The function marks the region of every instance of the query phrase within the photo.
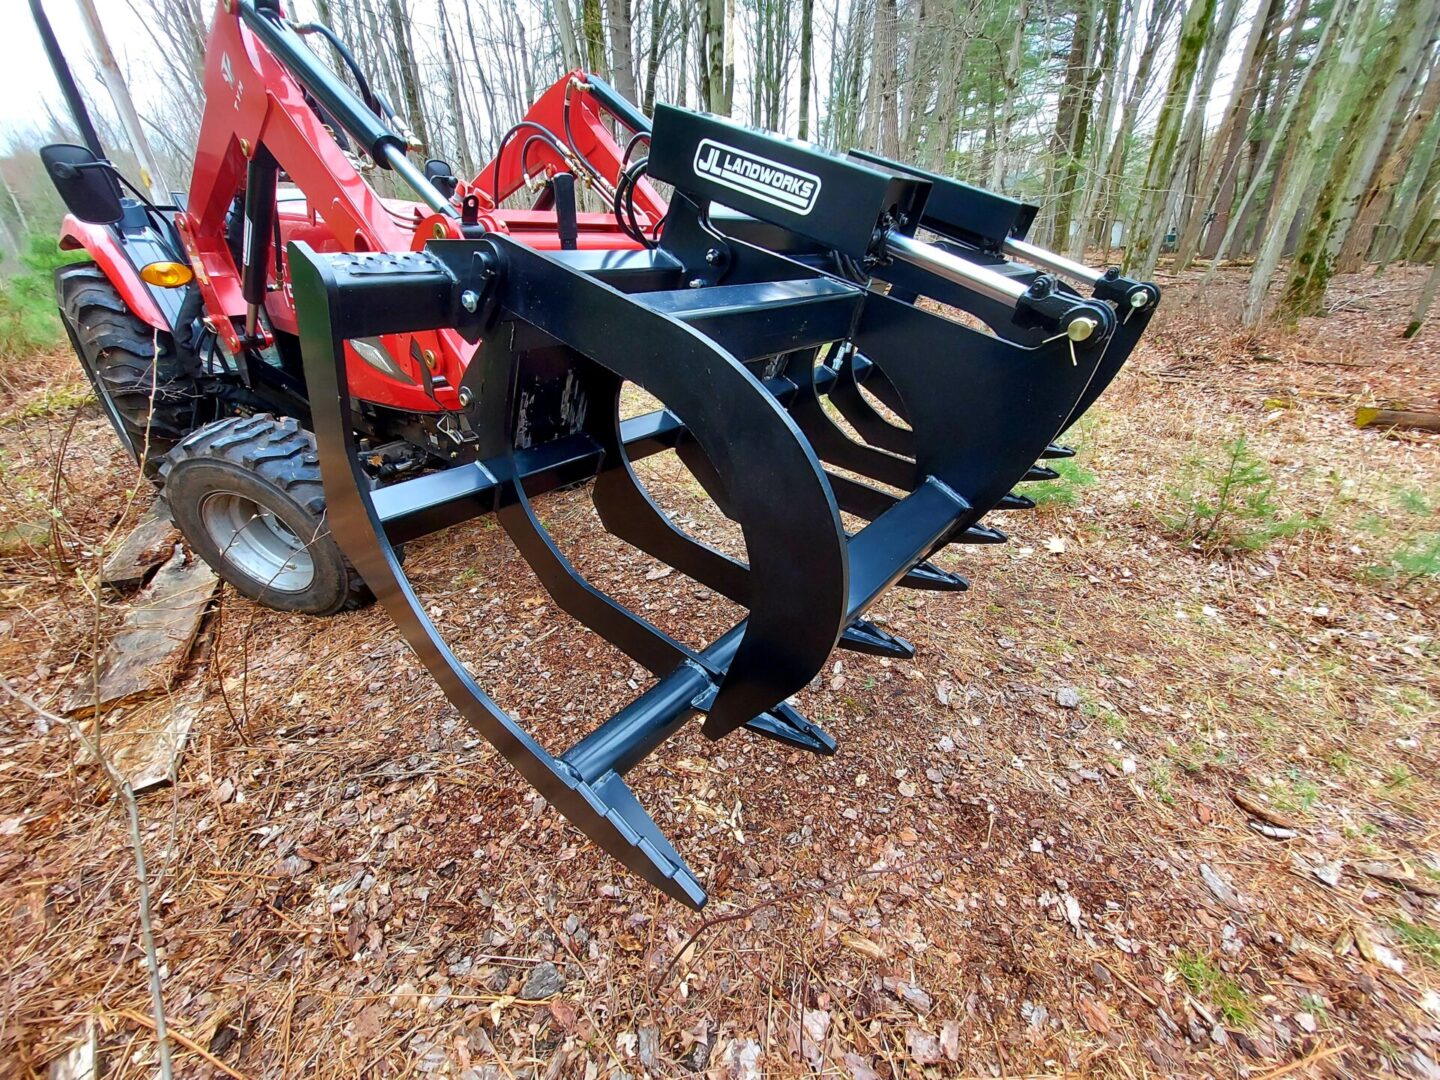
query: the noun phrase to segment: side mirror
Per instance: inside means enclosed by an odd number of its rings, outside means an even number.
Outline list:
[[[40,155],[47,173],[69,211],[82,221],[94,224],[112,224],[122,218],[121,190],[112,166],[85,147],[72,144],[52,144],[41,148]]]
[[[447,198],[452,198],[458,186],[459,181],[453,174],[453,167],[443,159],[431,158],[426,161],[424,168],[424,173],[427,179]]]

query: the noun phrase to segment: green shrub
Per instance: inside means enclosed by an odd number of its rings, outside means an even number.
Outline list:
[[[1264,463],[1249,447],[1243,434],[1224,446],[1224,455],[1219,461],[1200,457],[1185,463],[1177,482],[1168,489],[1176,508],[1161,517],[1165,525],[1179,539],[1207,550],[1260,550],[1277,540],[1314,526],[1318,523],[1302,516],[1285,516],[1276,496],[1277,486]]]
[[[1074,506],[1079,498],[1078,489],[1096,482],[1096,475],[1073,458],[1052,460],[1046,464],[1060,474],[1059,479],[1027,483],[1017,490],[1031,498],[1040,506]]]
[[[24,250],[17,255],[8,251],[0,255],[0,266],[7,274],[0,282],[0,358],[13,358],[52,346],[61,339],[62,329],[56,308],[52,277],[54,269],[85,257],[83,252],[61,251],[52,236],[31,235],[26,240]]]
[[[1226,1022],[1235,1027],[1245,1027],[1254,1021],[1255,1011],[1248,995],[1240,985],[1222,971],[1214,961],[1201,953],[1184,951],[1176,955],[1176,967],[1192,994],[1199,998],[1208,999]]]
[[[1364,567],[1363,575],[1373,580],[1394,583],[1403,589],[1420,582],[1440,580],[1440,533],[1424,528],[1433,520],[1436,499],[1422,490],[1414,488],[1397,488],[1390,499],[1410,520],[1402,518],[1397,535],[1391,534],[1393,546],[1380,562]],[[1378,539],[1390,533],[1386,519],[1372,514],[1361,520],[1360,529]]]

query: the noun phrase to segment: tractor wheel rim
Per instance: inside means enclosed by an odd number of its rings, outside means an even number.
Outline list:
[[[312,584],[315,576],[314,560],[303,541],[272,511],[243,494],[222,491],[209,494],[201,505],[200,516],[209,537],[224,559],[269,590],[283,592],[302,592]]]

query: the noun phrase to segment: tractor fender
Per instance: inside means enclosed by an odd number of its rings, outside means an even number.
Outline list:
[[[85,250],[117,290],[128,307],[142,321],[157,329],[168,332],[173,330],[126,253],[122,242],[110,227],[83,222],[68,213],[62,221],[58,245],[62,251]]]

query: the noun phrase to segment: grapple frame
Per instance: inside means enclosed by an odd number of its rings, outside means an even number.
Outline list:
[[[538,251],[498,233],[436,242],[411,253],[323,254],[292,244],[290,266],[332,532],[452,703],[556,807],[603,849],[672,897],[698,908],[706,898],[700,882],[627,787],[623,775],[700,712],[710,739],[742,729],[820,754],[834,753],[835,741],[789,703],[822,669],[835,646],[907,658],[914,648],[863,618],[890,585],[959,590],[968,583],[927,561],[946,545],[1004,541],[982,518],[993,511],[1031,506],[1013,486],[1053,474],[1035,461],[1068,453],[1051,442],[1112,380],[1154,311],[1159,291],[1019,245],[1031,211],[1021,204],[868,156],[837,157],[723,121],[661,107],[652,134],[649,175],[676,186],[656,248],[624,251]],[[492,512],[558,606],[655,675],[656,683],[560,755],[551,755],[476,682],[440,634],[402,570],[395,545]],[[347,339],[445,328],[481,343],[460,384],[463,463],[375,490],[361,466],[343,346]],[[750,610],[747,617],[702,649],[682,644],[592,585],[562,554],[533,511],[535,495],[585,478],[605,529]],[[651,500],[631,468],[634,460],[672,447],[743,533],[748,559],[742,563],[688,536]],[[627,381],[657,397],[665,408],[622,421],[619,394]],[[1046,264],[1093,286],[1089,299],[1042,271]],[[920,302],[923,297],[959,310],[989,329],[963,324]],[[895,423],[869,402],[862,385],[909,426]],[[869,523],[847,534],[842,511]]]

